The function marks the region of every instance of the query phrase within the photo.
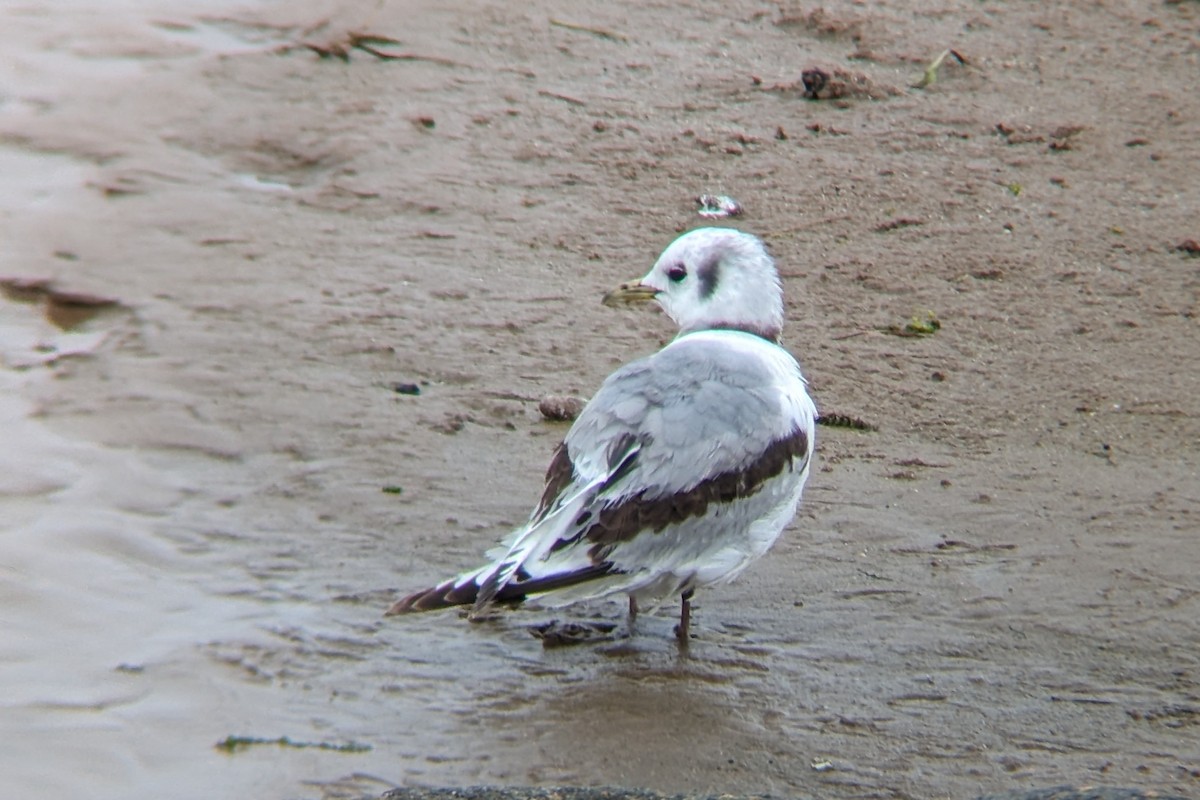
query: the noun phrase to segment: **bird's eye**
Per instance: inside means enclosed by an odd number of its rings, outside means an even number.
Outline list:
[[[667,272],[667,277],[673,282],[678,283],[684,280],[687,276],[687,270],[681,265],[677,265],[670,268]]]

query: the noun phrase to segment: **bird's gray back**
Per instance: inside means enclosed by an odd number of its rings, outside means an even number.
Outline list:
[[[708,334],[682,337],[651,356],[627,364],[609,376],[578,419],[564,442],[581,478],[607,469],[608,463],[585,463],[586,454],[604,454],[633,435],[639,444],[636,482],[651,497],[688,489],[707,476],[742,469],[759,457],[773,441],[790,434],[804,422],[795,420],[795,406],[788,403],[788,391],[804,393],[799,369],[794,360],[778,347],[748,334],[728,332],[723,336]]]

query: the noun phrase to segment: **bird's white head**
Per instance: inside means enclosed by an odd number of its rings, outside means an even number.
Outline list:
[[[732,329],[750,332],[772,341],[778,341],[784,317],[782,290],[777,271],[761,240],[738,230],[725,228],[701,228],[685,233],[668,246],[649,273],[639,281],[623,284],[605,297],[604,302],[611,306],[654,299],[678,325],[683,333],[712,329]]]

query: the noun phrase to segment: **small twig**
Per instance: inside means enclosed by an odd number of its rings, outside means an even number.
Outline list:
[[[816,423],[819,425],[865,431],[876,431],[877,427],[858,418],[840,414],[833,413],[831,414],[822,414],[817,417]]]
[[[538,93],[541,96],[560,100],[576,106],[587,106],[586,102],[577,98],[566,95],[553,92],[546,90],[539,90]]]
[[[348,34],[348,40],[352,46],[358,46],[363,44],[372,45],[402,45],[400,40],[386,36],[364,33],[352,32]]]
[[[892,580],[881,575],[861,569],[857,569],[856,571],[865,576],[872,579],[891,582]]]
[[[514,392],[506,391],[486,391],[482,394],[491,398],[501,400],[516,401],[528,403],[535,402],[540,398],[529,395],[525,395]]]
[[[608,29],[580,24],[552,18],[549,21],[550,25],[578,32],[588,33],[596,36],[614,41],[623,42],[628,42],[629,38],[625,35]]]
[[[376,57],[381,60],[390,61],[417,61],[433,63],[445,66],[464,67],[468,65],[447,58],[408,53],[389,53],[378,49],[370,45],[359,42],[355,42],[353,46]]]
[[[897,466],[908,467],[939,468],[947,468],[952,465],[944,463],[931,463],[919,458],[900,459],[894,462]]]
[[[314,52],[322,59],[333,58],[337,58],[345,62],[349,62],[349,52],[345,46],[338,43],[327,45],[319,45],[307,42],[303,42],[299,45]]]
[[[873,228],[874,232],[880,233],[884,233],[903,228],[924,225],[924,221],[919,219],[904,217],[900,217],[878,224]]]
[[[455,67],[469,67],[469,65],[446,58],[409,53],[395,53],[380,49],[381,46],[394,46],[403,44],[400,40],[386,36],[374,34],[350,32],[339,39],[322,44],[305,41],[280,47],[276,52],[285,53],[299,47],[307,49],[315,53],[323,59],[336,58],[349,63],[351,49],[358,49],[384,61],[420,61]]]
[[[908,594],[909,590],[891,589],[867,588],[840,592],[839,591],[838,596],[843,599],[851,599],[861,597],[902,594]]]

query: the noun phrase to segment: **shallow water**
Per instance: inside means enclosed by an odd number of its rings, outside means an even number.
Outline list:
[[[262,622],[303,618],[301,610],[271,609],[220,591],[206,572],[223,568],[205,561],[174,534],[183,519],[195,524],[187,503],[209,471],[207,466],[132,447],[108,446],[57,432],[47,425],[36,397],[62,379],[61,364],[111,347],[132,325],[129,313],[105,314],[64,331],[41,297],[0,299],[0,682],[4,687],[0,717],[0,779],[6,795],[56,797],[83,792],[97,797],[212,796],[216,784],[243,796],[259,789],[278,796],[279,777],[264,777],[256,754],[233,760],[212,748],[222,735],[274,714],[275,702],[262,700],[211,652],[222,642],[254,643],[269,639]],[[68,98],[77,83],[133,79],[144,71],[146,62],[128,53],[104,54],[106,40],[117,50],[143,40],[151,18],[181,10],[169,3],[92,4],[56,4],[53,15],[40,5],[7,5],[0,14],[6,57],[0,77],[0,116],[9,132]],[[45,277],[47,262],[76,260],[76,252],[40,250],[44,233],[95,204],[88,185],[100,171],[90,155],[52,152],[13,138],[0,145],[0,219],[6,244],[0,262],[1,275]],[[198,38],[173,30],[151,42],[166,47],[174,40]],[[225,47],[228,43],[209,38],[191,49]],[[304,753],[310,771],[322,758]]]

